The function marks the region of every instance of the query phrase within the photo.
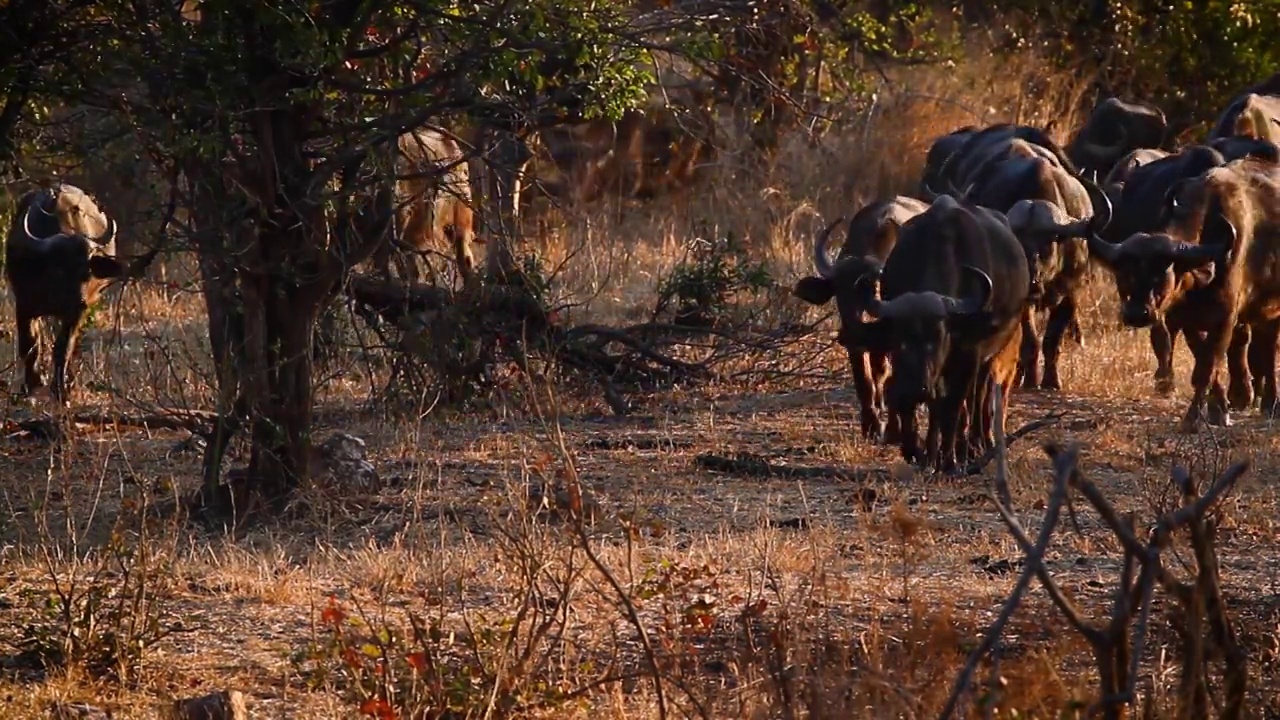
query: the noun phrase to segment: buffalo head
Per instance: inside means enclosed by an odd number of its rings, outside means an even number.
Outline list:
[[[1206,286],[1214,279],[1217,265],[1228,260],[1235,241],[1235,227],[1229,222],[1224,223],[1231,233],[1230,243],[1197,244],[1177,242],[1166,233],[1136,233],[1121,243],[1111,244],[1094,235],[1089,237],[1090,252],[1113,272],[1121,304],[1121,318],[1125,325],[1136,328],[1151,326],[1184,291],[1182,279],[1188,273],[1194,286]]]
[[[1047,285],[1065,269],[1064,243],[1087,239],[1090,235],[1101,234],[1110,222],[1113,212],[1111,200],[1097,184],[1085,179],[1080,179],[1094,208],[1090,216],[1075,220],[1070,219],[1058,204],[1041,199],[1021,200],[1014,204],[1006,215],[1010,227],[1018,238],[1026,254],[1030,273],[1030,300],[1037,301],[1042,297]]]
[[[835,297],[841,312],[843,322],[855,321],[869,300],[873,300],[870,290],[861,284],[860,280],[865,276],[877,277],[882,268],[882,261],[874,256],[841,256],[834,263],[828,255],[827,246],[832,230],[846,219],[842,216],[826,226],[816,237],[813,249],[813,259],[816,275],[800,279],[792,291],[795,296],[813,305],[823,305]]]
[[[840,337],[842,343],[854,342],[890,353],[895,378],[891,402],[901,409],[942,394],[942,369],[953,346],[973,342],[980,336],[990,331],[992,318],[987,306],[993,291],[992,281],[988,273],[967,264],[961,270],[977,279],[978,293],[961,298],[929,291],[904,293],[884,302],[873,294],[866,306],[866,312],[875,319],[871,323],[847,325]],[[876,275],[867,273],[857,283],[861,286],[874,286]]]
[[[59,185],[55,189],[43,191],[31,201],[23,217],[22,225],[24,237],[22,241],[37,243],[45,239],[64,232],[83,238],[98,248],[114,255],[112,246],[116,232],[116,223],[113,219],[100,212],[84,192],[70,185]],[[102,223],[104,230],[97,236],[91,235],[82,228],[95,218]],[[46,210],[44,204],[54,204],[55,211]]]

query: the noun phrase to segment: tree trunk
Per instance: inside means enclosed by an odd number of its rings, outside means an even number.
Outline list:
[[[241,244],[235,233],[243,232],[241,220],[233,210],[221,176],[212,171],[206,172],[201,163],[187,163],[185,173],[190,193],[190,222],[196,227],[191,240],[196,249],[206,311],[217,398],[216,411],[219,417],[205,450],[202,472],[203,495],[207,503],[218,496],[224,455],[239,426],[244,412],[240,380],[244,338],[243,308],[236,287],[236,277],[230,248]]]
[[[523,175],[532,156],[525,142],[514,132],[503,129],[487,129],[483,135],[484,148],[482,183],[485,193],[485,200],[482,206],[483,222],[487,237],[487,274],[496,281],[506,284],[518,284],[521,269],[518,262],[520,237],[518,214]]]
[[[320,306],[304,288],[290,278],[272,274],[248,285],[254,289],[246,293],[246,303],[252,303],[255,329],[251,336],[257,345],[252,352],[254,377],[248,385],[255,389],[251,400],[252,450],[248,473],[261,497],[279,507],[306,478],[313,409],[311,340]]]

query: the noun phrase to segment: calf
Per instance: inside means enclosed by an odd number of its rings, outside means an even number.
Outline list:
[[[840,319],[842,344],[847,350],[860,410],[861,431],[864,437],[894,442],[899,432],[895,422],[885,427],[883,418],[885,414],[884,385],[888,370],[886,353],[873,351],[844,336],[844,329],[861,321],[870,296],[855,284],[864,274],[878,272],[896,244],[903,224],[928,209],[927,203],[909,197],[898,196],[892,199],[874,202],[859,210],[850,222],[846,238],[836,261],[832,263],[826,248],[830,234],[842,217],[826,227],[816,239],[813,254],[816,275],[803,278],[796,284],[792,294],[810,304],[824,305],[834,297]]]
[[[1219,377],[1224,356],[1231,369],[1233,405],[1246,405],[1252,390],[1243,378],[1246,346],[1260,378],[1262,412],[1273,417],[1280,413],[1276,392],[1275,359],[1277,336],[1280,332],[1280,281],[1274,269],[1280,266],[1280,166],[1254,158],[1245,158],[1181,181],[1170,189],[1162,227],[1153,232],[1138,232],[1116,245],[1091,237],[1090,248],[1115,275],[1123,323],[1133,327],[1145,327],[1162,314],[1172,317],[1185,329],[1195,363],[1192,375],[1193,398],[1180,424],[1183,431],[1194,432],[1208,398],[1207,422],[1217,425],[1229,425],[1228,396]],[[1245,328],[1253,335],[1251,344],[1246,338]]]
[[[5,248],[5,270],[14,302],[18,352],[24,368],[23,393],[31,393],[45,385],[37,368],[38,348],[35,323],[40,318],[53,318],[58,324],[53,353],[53,377],[50,392],[59,401],[66,402],[73,382],[71,363],[87,309],[95,304],[104,286],[111,280],[124,274],[124,268],[115,256],[115,222],[102,213],[92,199],[77,187],[61,184],[48,189],[30,191],[20,198]]]

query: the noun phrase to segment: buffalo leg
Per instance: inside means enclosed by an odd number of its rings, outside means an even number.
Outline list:
[[[1273,418],[1280,416],[1280,403],[1277,396],[1277,342],[1280,338],[1280,318],[1256,325],[1253,337],[1249,347],[1249,364],[1255,381],[1260,386],[1257,392],[1260,400],[1260,410],[1266,417]]]
[[[1274,376],[1274,366],[1277,347],[1277,338],[1270,334],[1272,326],[1280,322],[1280,319],[1261,323],[1254,326],[1254,334],[1247,351],[1247,362],[1252,381],[1252,386],[1255,397],[1259,399],[1262,412],[1267,413],[1275,401]],[[1268,396],[1268,386],[1271,390]]]
[[[1039,384],[1040,338],[1036,324],[1036,310],[1028,307],[1024,312],[1021,324],[1022,332],[1019,366],[1020,384],[1024,389],[1035,389]]]
[[[937,418],[940,434],[940,455],[935,466],[940,471],[950,473],[956,471],[956,449],[961,415],[965,399],[972,393],[978,369],[977,357],[961,355],[953,359],[947,375],[946,391],[936,404],[938,408]]]
[[[847,350],[852,374],[855,393],[859,402],[861,430],[864,438],[875,439],[879,437],[881,433],[880,421],[875,403],[874,390],[870,374],[868,353],[863,351]]]
[[[897,416],[888,412],[885,389],[889,373],[889,369],[887,356],[881,353],[870,352],[868,357],[873,398],[873,404],[876,414],[885,418],[882,436],[882,443],[896,443],[901,435],[901,428]]]
[[[927,413],[927,427],[925,435],[925,445],[923,467],[935,470],[940,467],[940,461],[941,445],[940,441],[941,425],[939,420],[941,411],[939,399],[933,398],[926,403]]]
[[[1244,410],[1249,408],[1253,401],[1253,385],[1250,375],[1250,369],[1246,363],[1246,354],[1250,346],[1251,326],[1241,323],[1235,327],[1228,349],[1227,362],[1229,381],[1227,396],[1230,408],[1236,410]]]
[[[1067,336],[1082,349],[1085,344],[1082,330],[1080,326],[1078,313],[1073,313],[1069,324],[1066,329]]]
[[[1220,373],[1236,327],[1235,317],[1226,322],[1218,322],[1209,327],[1202,339],[1198,337],[1192,342],[1191,333],[1186,334],[1196,359],[1192,374],[1192,400],[1182,420],[1181,431],[1188,433],[1196,432],[1202,406],[1207,405],[1206,421],[1211,425],[1227,427],[1231,424]]]
[[[43,381],[37,367],[39,359],[39,348],[36,324],[37,319],[19,312],[16,317],[16,329],[18,350],[24,369],[24,382],[22,390],[24,394],[29,394],[44,386]]]
[[[1155,372],[1155,387],[1158,394],[1167,396],[1174,391],[1173,361],[1173,347],[1179,330],[1178,326],[1170,324],[1166,321],[1157,320],[1150,328],[1150,344],[1157,361],[1157,368]]]
[[[967,456],[961,459],[967,463],[969,456],[977,457],[984,453],[993,441],[991,433],[992,428],[990,407],[991,395],[991,384],[994,380],[989,363],[984,363],[979,370],[977,379],[969,395],[968,408],[969,426],[968,431]]]
[[[1062,390],[1058,370],[1058,364],[1062,342],[1067,331],[1076,321],[1077,312],[1074,299],[1066,298],[1050,310],[1043,341],[1044,372],[1040,388],[1048,390]]]
[[[53,352],[53,376],[51,392],[55,399],[65,402],[68,398],[69,389],[72,382],[70,366],[71,358],[74,354],[81,318],[83,317],[83,309],[75,316],[60,319],[58,331],[55,340]]]

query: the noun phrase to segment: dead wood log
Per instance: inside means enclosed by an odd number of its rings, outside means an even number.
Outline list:
[[[152,412],[130,413],[102,410],[79,411],[68,415],[40,414],[33,417],[17,419],[5,419],[3,428],[6,435],[25,433],[34,439],[50,442],[59,442],[65,438],[64,429],[68,423],[78,426],[88,426],[98,429],[110,427],[152,430],[186,430],[196,434],[209,435],[219,418],[219,414],[209,411],[182,409],[158,409]]]
[[[694,459],[697,466],[708,470],[751,477],[809,479],[832,479],[862,482],[876,476],[888,475],[887,471],[882,469],[854,468],[844,468],[829,466],[792,466],[773,463],[761,456],[747,453],[740,453],[733,457],[728,457],[712,454],[700,454]]]

